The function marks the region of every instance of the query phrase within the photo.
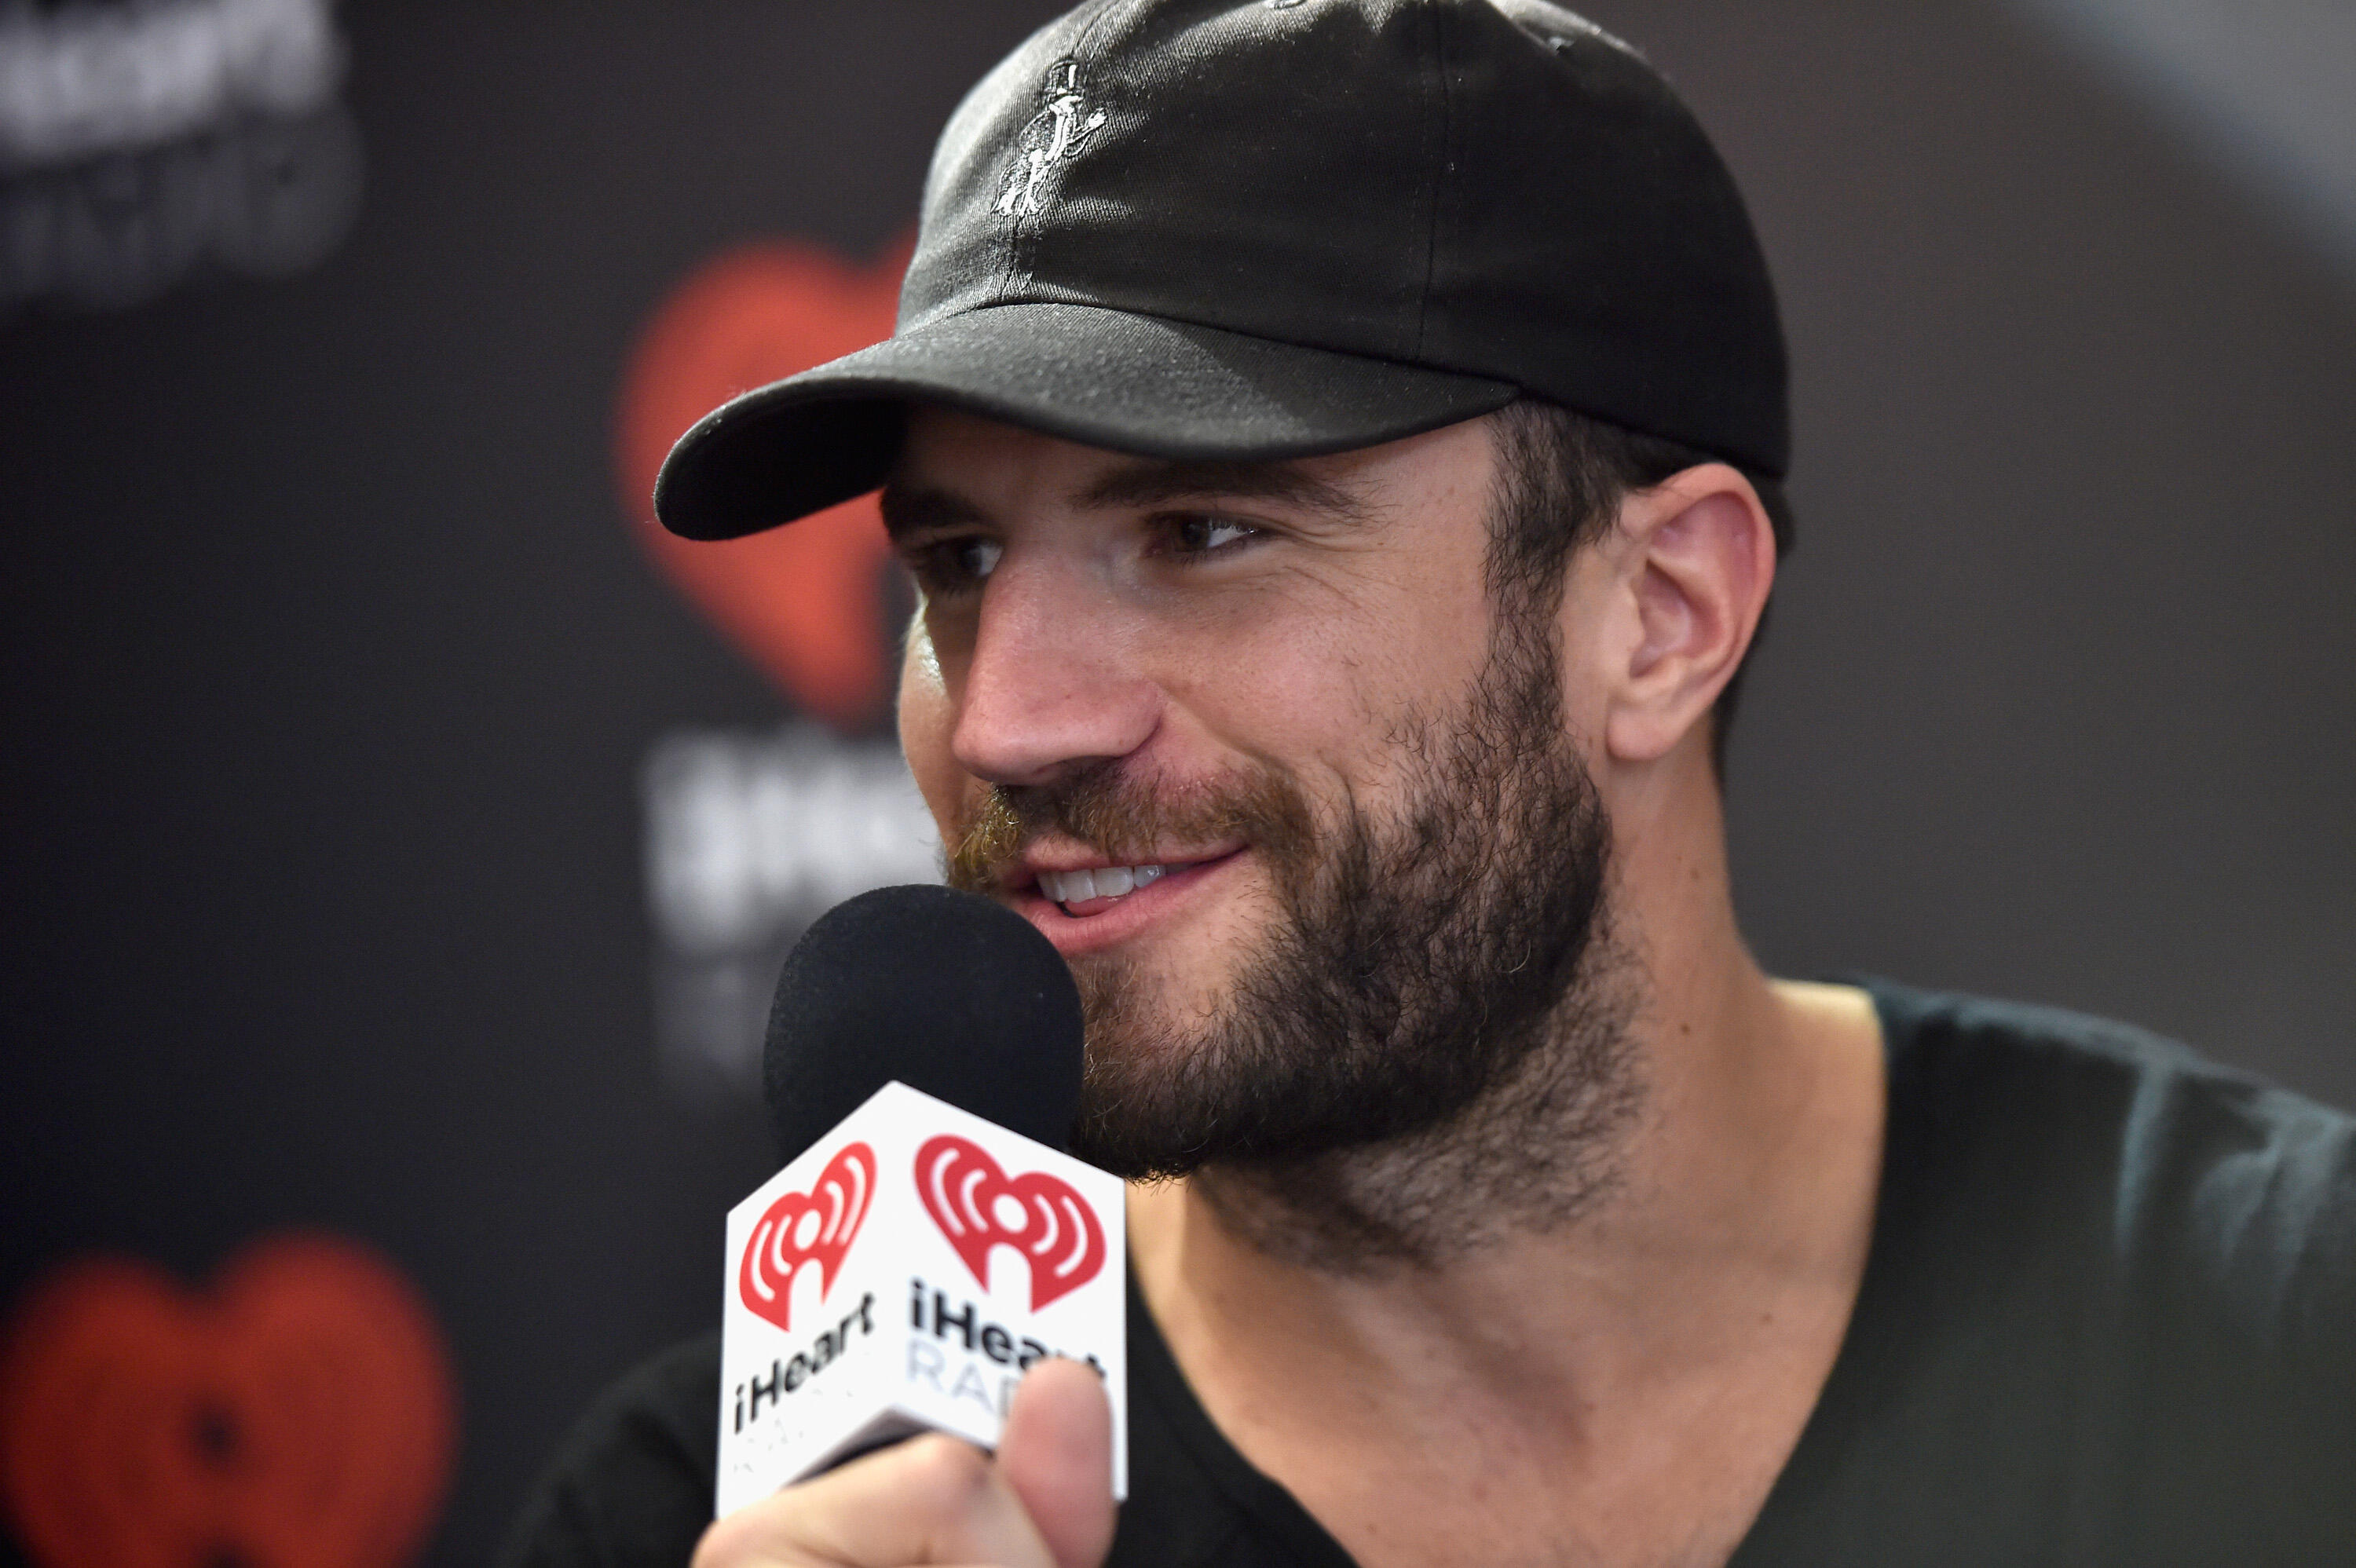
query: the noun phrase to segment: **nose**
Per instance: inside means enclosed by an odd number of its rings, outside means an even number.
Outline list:
[[[962,681],[952,690],[957,710],[950,751],[967,772],[993,784],[1043,784],[1092,763],[1129,756],[1146,743],[1159,723],[1162,696],[1134,657],[1142,635],[1135,615],[1124,613],[1111,586],[1076,562],[1054,559],[1015,560],[1012,551],[984,585],[978,625]]]

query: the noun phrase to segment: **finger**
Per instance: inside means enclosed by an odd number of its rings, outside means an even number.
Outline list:
[[[1061,1568],[1010,1487],[986,1455],[961,1440],[932,1434],[877,1452],[733,1513],[706,1531],[693,1559],[693,1568],[903,1568],[911,1564],[990,1563],[998,1568]]]
[[[1112,1429],[1109,1402],[1098,1376],[1081,1363],[1057,1358],[1035,1363],[1017,1388],[998,1450],[998,1468],[1048,1547],[1058,1568],[1098,1568],[1112,1541],[1116,1516],[1111,1492]]]

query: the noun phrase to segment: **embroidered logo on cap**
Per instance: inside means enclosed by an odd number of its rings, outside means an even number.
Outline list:
[[[1075,157],[1108,118],[1103,109],[1089,110],[1079,90],[1077,61],[1063,60],[1049,69],[1042,91],[1045,106],[1027,123],[1020,138],[1017,158],[1005,190],[993,208],[1001,216],[1033,216],[1044,211],[1040,186],[1055,164]]]

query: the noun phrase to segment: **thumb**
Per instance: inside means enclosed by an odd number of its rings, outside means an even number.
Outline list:
[[[1000,1474],[1018,1497],[1060,1568],[1098,1568],[1111,1542],[1116,1520],[1111,1491],[1112,1440],[1110,1403],[1097,1374],[1081,1363],[1055,1357],[1037,1362],[1017,1388],[996,1455]]]

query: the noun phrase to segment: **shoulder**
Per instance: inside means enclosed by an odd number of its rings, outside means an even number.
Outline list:
[[[1872,1252],[1839,1360],[1749,1561],[2180,1563],[2356,1561],[2356,1516],[2340,1502],[2356,1424],[2356,1128],[2347,1115],[2215,1064],[2141,1029],[2047,1008],[1872,984],[1889,1064],[1888,1127]]]
[[[1878,1344],[1872,1382],[1935,1437],[1921,1440],[1924,1457],[1985,1471],[2008,1497],[2046,1499],[2036,1507],[1989,1502],[1989,1513],[2034,1522],[2039,1539],[2081,1541],[2086,1561],[2344,1561],[2356,1547],[2356,1519],[2336,1501],[2356,1427],[2356,1124],[2346,1115],[2204,1060],[2185,1047],[2133,1027],[2051,1009],[1875,986],[1890,1059],[1890,1119],[1880,1214],[1857,1330]]]
[[[2014,1198],[2059,1204],[2055,1215],[2082,1243],[2100,1243],[2133,1287],[2202,1294],[2226,1317],[2295,1334],[2324,1301],[2356,1307],[2356,1117],[2206,1061],[2185,1046],[2129,1025],[2057,1009],[1875,985],[1890,1047],[1893,1146],[1902,1137],[1952,1178],[1976,1176]],[[2009,1222],[2035,1234],[2034,1216],[2017,1212]]]
[[[630,1371],[598,1396],[555,1453],[518,1519],[498,1560],[502,1568],[676,1568],[685,1563],[712,1517],[719,1400],[719,1335],[715,1332],[671,1347]]]

